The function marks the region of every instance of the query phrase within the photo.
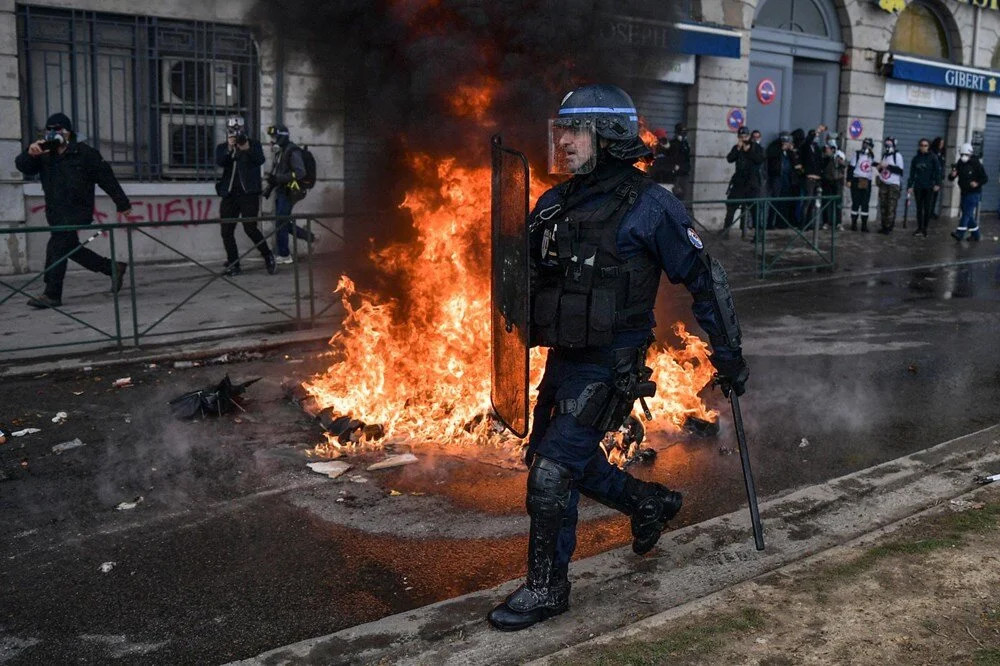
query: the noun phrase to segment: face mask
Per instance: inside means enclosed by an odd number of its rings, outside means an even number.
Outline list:
[[[969,155],[963,155],[961,156],[960,157],[960,161],[964,163],[969,161],[970,157]]]

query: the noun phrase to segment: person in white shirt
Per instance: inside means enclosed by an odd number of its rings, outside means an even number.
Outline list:
[[[859,216],[861,220],[861,232],[868,232],[869,206],[875,175],[873,146],[875,142],[870,138],[865,138],[862,142],[861,150],[856,151],[850,162],[850,169],[848,177],[851,196],[851,231],[857,231]]]
[[[885,137],[882,157],[877,165],[879,178],[879,211],[881,226],[878,233],[889,235],[892,231],[895,223],[896,209],[901,190],[901,183],[905,162],[903,156],[896,151],[896,143],[894,137]]]

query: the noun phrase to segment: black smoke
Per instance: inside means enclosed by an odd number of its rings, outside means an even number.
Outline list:
[[[600,2],[596,0],[395,0],[336,0],[327,2],[259,0],[251,14],[264,39],[281,39],[287,70],[294,71],[296,61],[307,60],[315,71],[328,76],[330,84],[317,87],[310,102],[309,124],[321,126],[343,111],[346,115],[345,133],[360,132],[395,147],[441,155],[453,155],[472,163],[487,164],[488,135],[502,131],[506,143],[527,152],[535,165],[544,154],[545,120],[554,113],[563,95],[583,82],[615,83],[635,94],[637,81],[654,48],[661,54],[670,41],[669,29],[661,26],[652,48],[642,30],[676,21],[680,2],[664,1]],[[499,84],[485,119],[456,115],[454,105],[459,87],[480,85],[488,79]],[[622,27],[622,16],[643,18],[642,28]],[[628,49],[627,40],[639,47]]]

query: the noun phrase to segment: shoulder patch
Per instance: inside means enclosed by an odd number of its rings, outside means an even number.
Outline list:
[[[700,238],[696,231],[691,227],[687,227],[687,235],[690,242],[695,248],[700,250],[704,248],[703,242]]]

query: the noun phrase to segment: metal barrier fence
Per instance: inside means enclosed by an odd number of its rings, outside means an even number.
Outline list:
[[[772,274],[790,271],[829,269],[836,265],[836,233],[842,218],[842,195],[818,195],[814,196],[780,197],[692,201],[689,206],[734,206],[734,227],[738,225],[743,239],[750,232],[754,246],[754,264],[757,277],[764,278]]]
[[[0,354],[44,349],[107,343],[121,349],[127,346],[139,346],[142,341],[156,336],[193,334],[233,329],[283,325],[298,329],[309,328],[334,317],[330,311],[334,304],[318,302],[316,267],[314,259],[313,230],[326,232],[344,242],[343,233],[331,225],[332,220],[342,220],[344,215],[294,215],[273,217],[96,224],[76,226],[10,227],[0,229],[0,241],[11,235],[46,233],[55,231],[92,232],[76,247],[35,274],[0,275],[0,321],[13,321],[2,309],[18,295],[33,297],[27,291],[57,266],[67,261],[86,244],[105,233],[109,243],[112,282],[117,281],[118,261],[129,264],[127,287],[120,292],[112,291],[113,327],[109,327],[111,316],[100,322],[87,321],[61,306],[47,308],[96,334],[93,338],[0,348]],[[214,269],[152,233],[153,229],[206,226],[219,227],[226,223],[241,224],[245,222],[275,222],[274,229],[262,234],[264,244],[277,235],[280,222],[292,224],[303,222],[307,239],[299,239],[291,228],[290,239],[294,289],[294,307],[273,302],[250,290],[224,273],[224,268]],[[188,262],[202,279],[176,303],[161,314],[155,314],[147,321],[140,323],[141,300],[138,296],[135,273],[135,242],[138,237],[147,238]],[[246,296],[246,303],[263,305],[266,312],[278,314],[276,319],[163,331],[163,324],[212,285],[220,282],[226,283]],[[252,243],[237,261],[260,251]],[[125,247],[123,252],[115,232],[125,233]],[[298,257],[300,243],[306,243],[304,257]],[[32,276],[21,284],[13,284],[24,279]]]

